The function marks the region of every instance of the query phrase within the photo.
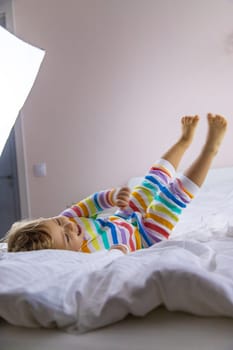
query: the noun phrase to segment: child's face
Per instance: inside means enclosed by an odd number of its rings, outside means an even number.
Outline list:
[[[81,228],[75,223],[71,221],[66,217],[62,216],[57,216],[49,219],[45,219],[45,224],[48,228],[48,232],[52,238],[54,242],[54,249],[62,249],[66,250],[79,251],[82,245],[84,237],[84,233]]]

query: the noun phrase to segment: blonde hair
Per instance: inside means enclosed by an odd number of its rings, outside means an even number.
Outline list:
[[[44,222],[44,219],[38,219],[34,220],[24,220],[14,223],[10,229],[7,233],[4,240],[8,245],[8,251],[11,252],[30,251],[34,250],[49,249],[53,249],[53,241]]]

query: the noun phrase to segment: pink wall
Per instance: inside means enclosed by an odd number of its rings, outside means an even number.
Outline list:
[[[150,165],[178,137],[180,129],[179,118],[186,114],[200,114],[202,118],[196,140],[182,163],[181,168],[186,167],[197,153],[204,140],[206,129],[205,114],[210,111],[225,114],[231,123],[233,108],[232,100],[233,82],[233,44],[229,43],[229,36],[233,35],[233,5],[231,1],[203,0],[67,0],[16,0],[14,4],[16,35],[47,51],[38,79],[23,109],[23,124],[25,139],[28,185],[32,216],[44,216],[55,215],[67,205],[97,190],[124,184],[130,177],[143,174]],[[230,122],[229,131],[222,148],[213,166],[232,166],[232,137],[233,127]],[[47,176],[43,178],[34,178],[32,168],[34,163],[47,162]]]

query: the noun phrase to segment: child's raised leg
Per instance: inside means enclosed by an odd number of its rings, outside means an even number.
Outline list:
[[[178,178],[173,181],[166,187],[161,187],[161,191],[156,195],[154,200],[147,209],[146,215],[143,221],[143,225],[146,233],[151,244],[168,238],[171,232],[178,220],[178,218],[182,211],[187,205],[189,203],[204,181],[209,169],[223,139],[227,127],[227,123],[224,117],[217,115],[208,114],[208,121],[209,129],[206,142],[199,156],[185,173],[178,180]]]
[[[187,170],[184,174],[187,177],[200,187],[203,183],[214,158],[218,151],[227,128],[227,122],[225,118],[219,115],[213,115],[209,113],[207,116],[208,119],[209,129],[206,142],[204,146],[200,155],[191,166]]]
[[[199,121],[199,116],[195,115],[197,116],[191,117],[193,116],[186,116],[181,119],[182,133],[180,138],[161,158],[166,160],[173,165],[174,168],[177,169],[182,158],[186,150],[187,150],[191,143],[193,139],[197,125]]]
[[[199,116],[186,116],[181,119],[181,123],[182,129],[181,135],[179,139],[161,158],[156,164],[154,164],[146,175],[143,182],[138,186],[135,187],[132,192],[129,203],[131,210],[145,214],[149,205],[153,200],[157,192],[160,191],[162,186],[167,186],[174,176],[177,168],[183,155],[190,145],[193,139],[194,133],[199,120]]]

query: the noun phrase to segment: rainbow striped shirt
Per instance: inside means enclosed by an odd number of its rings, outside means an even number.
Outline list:
[[[84,232],[84,241],[81,250],[84,252],[93,252],[104,249],[110,249],[113,244],[125,244],[133,251],[145,247],[147,247],[162,240],[168,239],[179,218],[182,211],[189,203],[198,189],[198,188],[191,180],[184,176],[177,178],[175,176],[175,170],[169,162],[161,158],[157,163],[152,166],[149,170],[141,184],[135,187],[130,195],[129,206],[125,211],[117,210],[114,215],[105,218],[97,215],[104,210],[115,206],[114,195],[115,189],[98,192],[72,206],[71,208],[65,210],[60,214],[69,218],[81,226]]]
[[[69,208],[65,210],[60,214],[69,218],[81,226],[85,233],[84,236],[84,240],[81,251],[86,252],[93,252],[105,249],[109,250],[113,244],[126,244],[132,252],[142,247],[139,233],[136,226],[132,220],[127,220],[116,215],[110,216],[106,218],[96,217],[96,215],[107,209],[115,206],[113,196],[115,189],[98,192],[81,201]]]

